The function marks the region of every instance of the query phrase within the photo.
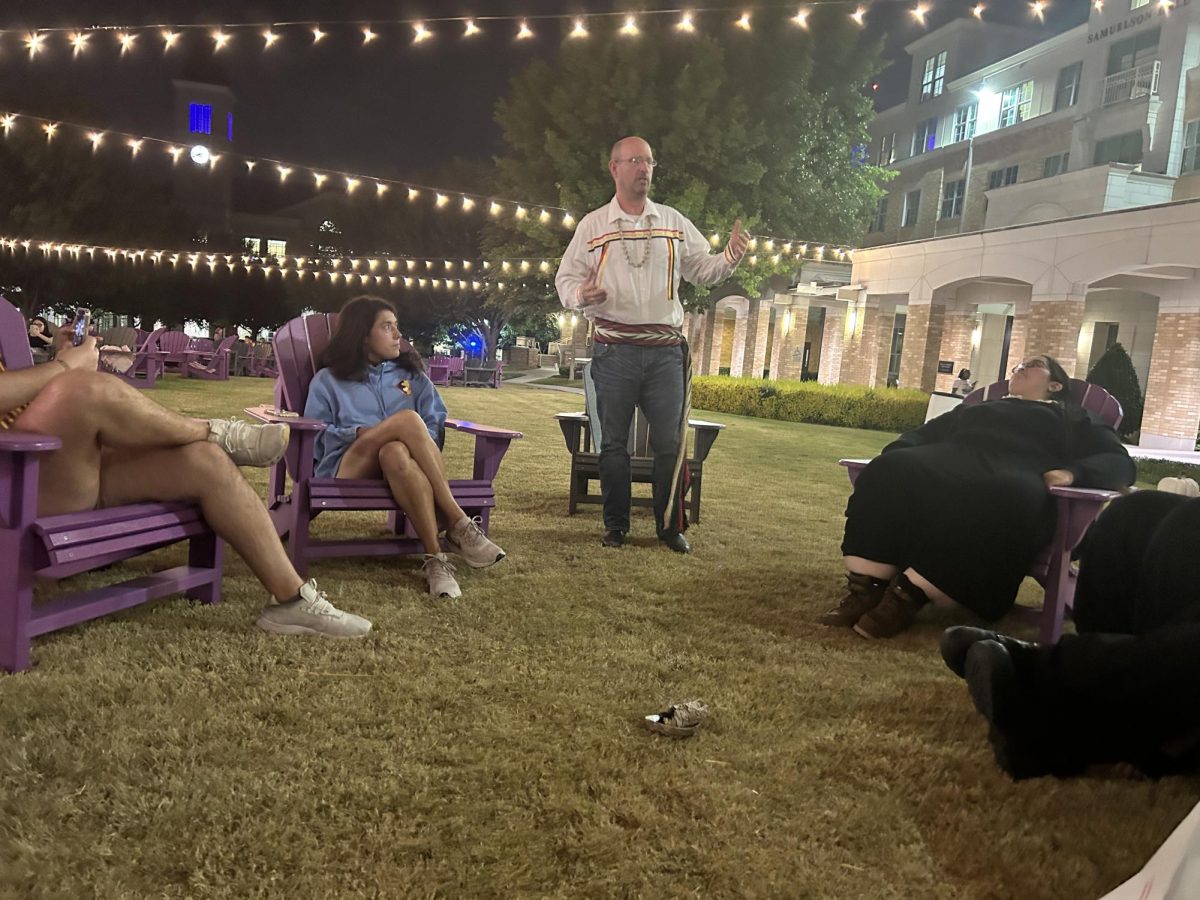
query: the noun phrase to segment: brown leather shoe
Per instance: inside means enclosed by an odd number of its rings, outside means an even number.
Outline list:
[[[919,610],[930,601],[924,595],[916,592],[911,593],[900,585],[898,577],[892,579],[878,604],[858,620],[852,629],[861,636],[871,639],[877,639],[893,637],[908,629],[912,624]]]
[[[876,607],[884,596],[886,586],[878,584],[875,580],[867,576],[854,573],[847,573],[848,584],[846,593],[837,606],[821,615],[817,620],[820,624],[832,627],[852,627],[865,614]]]

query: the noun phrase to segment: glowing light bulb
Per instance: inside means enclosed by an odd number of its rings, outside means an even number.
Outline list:
[[[262,34],[265,44],[265,48],[269,48],[280,39],[278,35],[268,28]]]
[[[540,223],[545,223],[549,221],[551,217],[550,213],[546,210],[542,209],[539,214],[538,218]]]
[[[136,157],[141,150],[143,145],[143,139],[136,139],[130,138],[127,143],[133,157]]]
[[[292,172],[290,167],[279,165],[277,168],[280,179],[280,183],[284,183]]]
[[[533,38],[533,33],[525,20],[522,20],[515,38],[519,40]]]
[[[576,221],[572,215],[568,212],[569,213],[565,213],[562,219],[562,226],[569,228],[573,228],[576,223]]]
[[[808,21],[809,11],[807,8],[801,7],[796,14],[791,20],[796,26],[806,29],[808,28]]]
[[[675,26],[677,30],[687,33],[694,32],[695,29],[693,21],[693,17],[690,12],[686,12],[681,15],[680,21]]]
[[[584,38],[588,36],[588,32],[583,19],[579,18],[575,18],[573,25],[573,28],[569,34],[569,37],[574,38]]]
[[[489,213],[494,216],[499,215],[502,210],[501,204],[494,201],[490,203],[489,209]]]
[[[43,128],[47,136],[47,141],[52,140],[56,135],[58,127],[57,123],[44,123]]]
[[[928,11],[928,6],[924,3],[918,3],[910,12],[914,19],[918,22],[923,25],[925,24],[925,17]]]
[[[361,181],[357,178],[346,176],[346,190],[348,194],[353,194],[359,185]]]
[[[410,187],[407,192],[408,200],[412,201],[416,200],[419,196],[420,192],[416,189]]]
[[[864,25],[864,19],[866,11],[864,7],[860,6],[851,14],[851,17],[857,25],[862,26]]]
[[[473,209],[475,205],[475,201],[471,197],[464,196],[462,199],[462,207],[463,211],[469,211]]]
[[[41,51],[45,36],[38,33],[30,33],[24,39],[31,59]]]
[[[319,189],[322,187],[328,176],[322,173],[314,173],[314,179],[316,188]]]
[[[973,7],[972,12],[974,16],[978,19],[982,19],[983,14],[986,8],[984,4],[980,3]]]
[[[444,206],[449,202],[449,198],[445,195],[438,193],[435,200],[435,207],[440,208]]]
[[[169,146],[166,151],[172,158],[173,163],[177,163],[184,150],[184,148],[180,146]]]
[[[476,34],[480,33],[481,29],[476,25],[472,19],[467,19],[465,23],[464,32],[464,37],[470,37]]]
[[[1042,0],[1034,0],[1030,5],[1031,14],[1040,20],[1043,20],[1046,3]]]
[[[120,53],[123,55],[132,49],[136,41],[136,34],[121,32],[116,36],[120,45]],[[168,40],[166,49],[170,49],[171,44],[174,40]],[[174,38],[178,38],[178,34],[174,34]]]
[[[94,152],[101,144],[104,137],[104,132],[99,132],[93,131],[88,133],[88,139],[91,141],[93,150]]]
[[[751,14],[745,11],[735,23],[735,25],[743,30],[747,31],[751,31]]]
[[[71,35],[70,42],[73,48],[73,55],[77,56],[86,49],[87,43],[91,36],[82,32],[78,32]]]
[[[425,41],[432,37],[432,33],[428,29],[423,23],[418,22],[413,25],[414,33],[413,43],[420,43]]]
[[[369,25],[363,28],[363,44],[364,46],[369,44],[379,36],[374,32]]]
[[[327,33],[323,32],[319,26],[315,26],[312,30],[314,46],[327,36]]]
[[[376,182],[375,187],[377,192],[377,196],[382,197],[386,193],[390,186],[382,182]]]
[[[633,36],[639,34],[639,30],[636,22],[636,18],[632,15],[626,15],[623,26],[618,30],[621,34]]]
[[[245,163],[248,173],[252,173],[257,163],[253,160],[246,160]]]
[[[516,218],[520,219],[524,219],[527,215],[527,210],[522,206],[518,205],[516,208],[515,213]]]
[[[231,39],[231,35],[225,33],[219,30],[212,32],[212,37],[214,41],[214,52],[219,51],[227,45]]]

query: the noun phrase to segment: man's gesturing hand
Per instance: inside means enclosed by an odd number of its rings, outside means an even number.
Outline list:
[[[579,306],[590,306],[604,303],[607,298],[606,291],[598,284],[598,274],[596,268],[589,269],[588,275],[578,290]]]
[[[727,248],[730,255],[734,262],[740,261],[746,252],[749,242],[749,235],[743,232],[740,218],[735,221]]]

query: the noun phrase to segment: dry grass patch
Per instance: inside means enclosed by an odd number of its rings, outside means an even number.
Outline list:
[[[839,589],[838,545],[848,484],[837,457],[875,454],[888,435],[717,415],[728,424],[706,464],[705,523],[689,533],[697,552],[685,559],[655,547],[649,513],[636,511],[631,548],[603,551],[598,507],[566,518],[567,456],[553,413],[582,403],[572,394],[509,386],[500,391],[456,388],[444,392],[452,414],[524,430],[502,467],[493,534],[511,556],[493,571],[462,570],[463,599],[428,601],[415,563],[364,559],[317,563],[313,572],[337,603],[373,618],[377,629],[362,643],[273,638],[252,627],[264,592],[231,554],[222,605],[209,609],[169,600],[37,641],[33,672],[0,679],[0,894],[15,897],[613,896],[710,895],[891,898],[1093,898],[1135,872],[1197,799],[1200,779],[1013,783],[997,772],[965,692],[936,656],[936,637],[948,618],[930,618],[902,639],[878,645],[812,624]],[[267,381],[200,383],[170,379],[154,396],[184,412],[227,416],[270,397]],[[669,699],[708,699],[714,712],[697,739],[674,743],[638,730],[637,719]],[[382,528],[382,518],[363,514],[327,524],[332,531]],[[449,436],[451,471],[465,471],[471,441]]]

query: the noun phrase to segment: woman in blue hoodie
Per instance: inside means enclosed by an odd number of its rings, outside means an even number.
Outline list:
[[[447,413],[439,393],[425,374],[422,359],[401,336],[394,307],[381,297],[361,296],[346,302],[310,386],[304,415],[325,422],[328,426],[315,443],[315,473],[317,477],[385,478],[399,507],[407,514],[426,550],[423,569],[432,596],[456,597],[462,595],[451,565],[441,550],[438,535],[437,513],[447,522],[446,539],[471,567],[480,568],[499,562],[505,554],[456,503],[446,478],[439,444]]]

